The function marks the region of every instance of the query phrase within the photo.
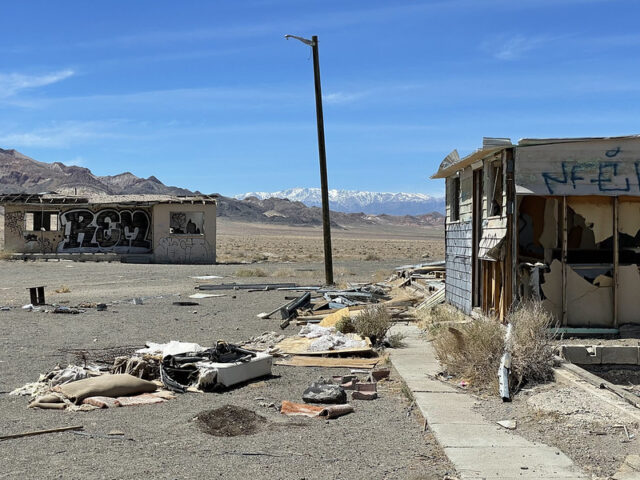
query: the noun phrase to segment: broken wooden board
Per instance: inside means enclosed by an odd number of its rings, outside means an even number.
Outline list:
[[[364,341],[366,342],[366,346],[336,350],[314,351],[309,351],[310,345],[318,338],[294,337],[289,337],[284,339],[275,346],[281,354],[302,355],[319,355],[369,353],[372,351],[372,346],[369,338],[363,338],[355,334],[346,334],[350,339]]]
[[[373,369],[380,360],[380,357],[372,358],[338,358],[316,357],[296,355],[286,360],[275,362],[275,365],[284,366],[317,367],[340,368],[369,369]]]

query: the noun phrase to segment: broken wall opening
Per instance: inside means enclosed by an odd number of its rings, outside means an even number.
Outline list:
[[[540,298],[551,313],[566,326],[595,327],[611,327],[631,323],[640,324],[640,205],[640,199],[632,197],[577,196],[559,197],[525,196],[518,199],[517,245],[518,249],[518,292],[521,298]]]

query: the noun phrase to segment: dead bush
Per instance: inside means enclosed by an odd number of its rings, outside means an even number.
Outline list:
[[[360,314],[353,319],[353,324],[356,332],[363,337],[369,337],[373,344],[381,343],[384,337],[391,326],[391,316],[385,307],[381,305],[375,305],[362,310]]]
[[[482,390],[489,390],[496,393],[498,389],[498,378],[497,374],[504,347],[504,329],[500,323],[491,319],[481,319],[457,326],[446,326],[435,330],[433,344],[437,358],[449,374],[468,380],[475,389]]]
[[[71,291],[68,285],[62,285],[61,287],[55,290],[55,292],[60,294],[65,293],[70,293]]]
[[[401,333],[393,333],[393,334],[387,336],[387,344],[388,342],[390,348],[402,348],[406,346],[405,341],[404,343],[405,335]]]
[[[554,335],[550,329],[554,324],[552,315],[545,310],[540,302],[527,302],[521,304],[508,315],[507,319],[512,326],[511,343],[510,352],[512,357],[511,366],[511,375],[516,384],[515,391],[524,381],[533,382],[544,382],[553,379],[553,347],[552,342]]]
[[[255,268],[257,269],[244,269],[236,270],[234,274],[234,276],[239,277],[266,277],[268,274],[263,270],[259,268]]]

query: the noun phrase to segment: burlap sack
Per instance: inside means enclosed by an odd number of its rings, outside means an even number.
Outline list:
[[[157,387],[153,382],[143,380],[128,374],[116,374],[114,375],[103,375],[96,377],[89,378],[62,385],[53,389],[63,394],[70,400],[77,404],[81,403],[84,398],[95,396],[115,397],[132,395],[156,391]]]

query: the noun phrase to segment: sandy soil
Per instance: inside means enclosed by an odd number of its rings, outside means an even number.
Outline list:
[[[323,244],[322,229],[318,227],[291,227],[275,225],[241,223],[218,219],[217,256],[219,262],[288,261],[320,261],[323,257]],[[332,229],[332,247],[334,260],[363,260],[367,261],[412,259],[416,262],[427,259],[439,259],[444,257],[444,234],[442,228],[422,227],[409,227],[373,226],[348,229]]]
[[[160,342],[176,339],[210,345],[220,338],[234,343],[269,330],[278,330],[278,320],[259,320],[255,315],[284,303],[284,292],[227,292],[228,296],[201,300],[198,307],[179,307],[171,303],[194,292],[195,275],[224,275],[223,281],[292,281],[313,283],[314,277],[234,278],[238,265],[197,266],[131,265],[110,263],[34,262],[4,262],[0,262],[0,304],[14,307],[8,312],[0,311],[0,422],[3,434],[81,424],[93,438],[67,432],[0,442],[2,460],[1,478],[257,478],[273,479],[378,478],[441,479],[452,467],[431,435],[423,432],[419,419],[407,414],[408,405],[395,378],[381,387],[380,398],[373,402],[356,402],[354,414],[330,421],[284,417],[265,405],[285,400],[300,401],[303,389],[317,377],[349,372],[345,369],[274,367],[271,378],[217,394],[186,394],[164,404],[73,413],[27,408],[27,398],[6,395],[8,391],[32,381],[58,363],[65,364],[78,360],[68,349],[95,349],[141,345],[148,340]],[[249,409],[268,419],[270,427],[247,436],[217,437],[203,433],[193,419],[201,412],[229,405]],[[101,313],[92,308],[77,316],[21,311],[20,306],[28,302],[27,286],[45,285],[49,303],[109,302],[108,310]],[[338,262],[352,280],[368,280],[378,270],[392,268],[394,262],[345,262]],[[305,274],[322,271],[321,263],[294,265]],[[269,275],[292,266],[268,263],[261,266]],[[114,429],[123,431],[125,436],[112,438],[104,435]],[[130,303],[132,297],[145,297],[143,306]],[[68,286],[70,293],[54,293],[63,285]],[[285,332],[295,334],[295,326]]]

